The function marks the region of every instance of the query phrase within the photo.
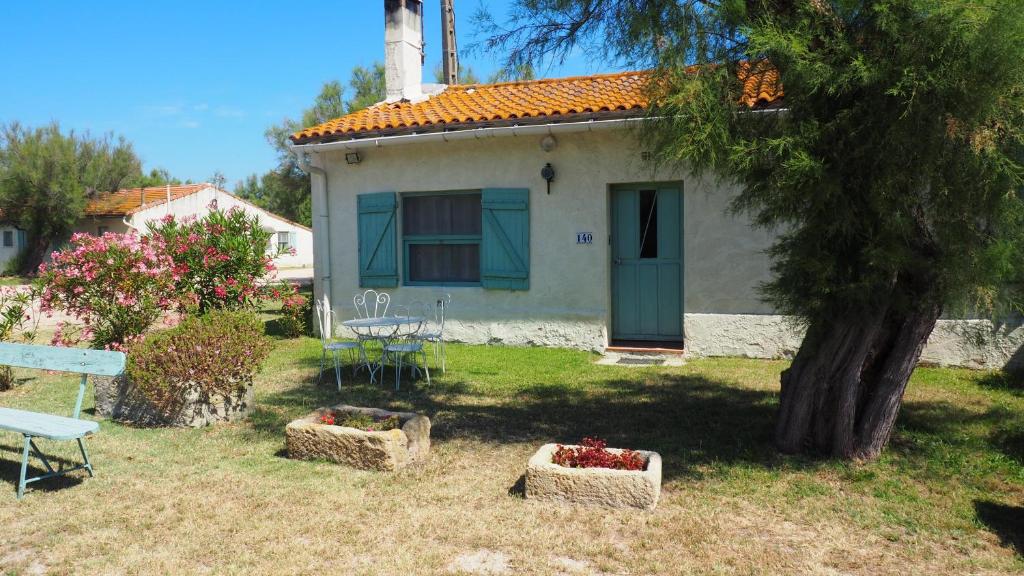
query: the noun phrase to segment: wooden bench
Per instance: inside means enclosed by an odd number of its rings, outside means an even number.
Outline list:
[[[125,355],[120,352],[5,343],[0,343],[0,365],[15,367],[79,373],[81,377],[76,403],[71,417],[59,416],[23,410],[0,407],[0,431],[8,431],[22,434],[25,439],[17,495],[18,499],[23,498],[26,484],[84,469],[92,476],[93,470],[84,443],[84,437],[98,431],[99,423],[79,418],[89,375],[116,376],[123,372],[125,365]],[[61,466],[56,471],[34,442],[36,438],[52,440],[76,440],[82,454],[83,464],[65,469]],[[35,454],[41,461],[48,472],[37,477],[26,478],[30,453]]]

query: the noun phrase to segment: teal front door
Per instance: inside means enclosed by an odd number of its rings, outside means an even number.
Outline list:
[[[679,187],[665,185],[616,186],[612,191],[612,338],[616,340],[683,341],[682,323],[682,195]]]

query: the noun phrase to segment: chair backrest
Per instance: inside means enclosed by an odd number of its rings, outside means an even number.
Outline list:
[[[73,415],[74,419],[79,417],[89,375],[118,376],[124,371],[126,358],[123,352],[9,343],[0,343],[0,365],[15,367],[78,373],[82,375]]]
[[[366,290],[364,293],[355,295],[353,301],[357,316],[361,318],[380,318],[386,316],[390,303],[390,294],[383,292],[378,292],[374,290]]]
[[[317,320],[317,326],[322,342],[327,343],[332,337],[333,333],[332,310],[329,301],[326,296],[323,299],[315,302],[315,309]]]

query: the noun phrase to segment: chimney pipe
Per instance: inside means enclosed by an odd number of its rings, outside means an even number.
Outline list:
[[[422,95],[422,70],[424,57],[423,48],[422,13],[422,0],[385,0],[385,80],[388,102],[402,100],[418,100]]]
[[[454,0],[441,0],[443,73],[444,83],[448,85],[455,85],[459,83],[459,65],[455,29]]]

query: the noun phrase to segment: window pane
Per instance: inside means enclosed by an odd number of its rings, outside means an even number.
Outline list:
[[[653,259],[658,257],[658,235],[657,224],[658,220],[657,207],[657,192],[653,190],[640,190],[639,195],[639,225],[641,245],[640,254],[640,259]]]
[[[479,194],[445,194],[433,196],[410,196],[403,198],[403,226],[405,235],[479,235],[481,231],[481,203]]]
[[[452,282],[480,282],[479,253],[479,244],[452,244],[448,245],[434,244],[409,244],[409,280],[415,282],[431,282],[435,283]]]
[[[3,236],[3,245],[6,247],[13,247],[13,231],[4,231]]]

